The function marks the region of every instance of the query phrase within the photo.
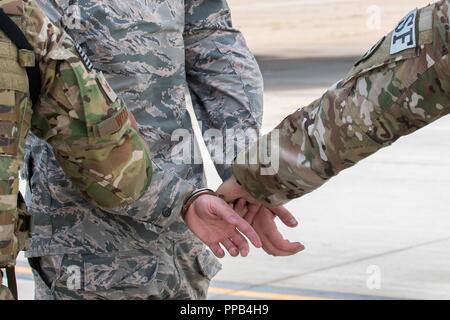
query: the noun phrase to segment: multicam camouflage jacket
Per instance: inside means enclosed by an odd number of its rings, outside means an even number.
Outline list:
[[[259,129],[262,116],[262,78],[255,59],[248,49],[242,35],[231,25],[230,12],[225,0],[131,0],[127,1],[109,0],[104,1],[88,0],[39,0],[40,5],[54,21],[63,25],[72,38],[84,49],[97,70],[101,70],[113,88],[124,100],[137,119],[142,134],[152,152],[154,167],[151,185],[140,200],[122,210],[100,210],[87,203],[61,170],[51,147],[41,140],[31,137],[28,143],[27,169],[22,171],[29,182],[27,204],[34,218],[33,241],[28,256],[40,256],[48,254],[102,254],[147,249],[162,233],[173,238],[194,239],[179,215],[185,197],[193,190],[204,185],[203,166],[195,154],[198,150],[186,104],[185,93],[190,90],[195,113],[204,133],[210,129],[223,133],[229,130]],[[171,156],[183,147],[193,157],[179,163]],[[231,175],[231,160],[229,166],[216,161],[221,176],[225,178]],[[238,149],[242,150],[244,146],[239,144]]]
[[[13,266],[18,250],[24,249],[26,245],[17,239],[18,217],[19,170],[23,161],[25,138],[30,128],[39,137],[51,145],[59,162],[64,170],[88,201],[105,209],[118,207],[132,203],[140,197],[151,182],[151,164],[150,155],[147,145],[136,130],[132,128],[127,108],[111,89],[102,74],[91,69],[90,63],[79,51],[74,43],[65,32],[50,22],[33,0],[0,0],[0,9],[14,22],[32,47],[33,51],[18,50],[13,40],[8,38],[4,32],[0,31],[0,176],[0,267]],[[39,98],[33,108],[29,96],[29,83],[25,68],[34,66],[38,64],[42,78],[42,86]]]
[[[450,113],[450,82],[449,27],[450,1],[443,0],[420,10],[413,10],[399,23],[395,30],[382,39],[358,61],[347,76],[315,102],[289,116],[273,131],[261,141],[261,154],[267,154],[268,149],[278,154],[278,170],[274,171],[268,157],[262,157],[258,164],[245,164],[245,157],[258,152],[258,144],[254,145],[239,156],[233,168],[234,175],[241,184],[254,196],[270,206],[276,206],[302,196],[316,189],[343,170],[350,167],[384,147],[388,146],[403,136],[411,133]],[[266,141],[271,141],[271,147]]]

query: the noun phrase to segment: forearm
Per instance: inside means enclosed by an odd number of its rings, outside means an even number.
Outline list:
[[[147,189],[142,197],[132,204],[118,208],[108,209],[109,213],[131,217],[135,220],[145,223],[160,231],[170,226],[176,226],[177,223],[184,223],[181,217],[181,212],[184,201],[196,187],[172,172],[165,171],[154,165],[154,171],[152,177],[152,183]]]
[[[428,20],[423,20],[428,13],[423,10],[419,12],[419,40],[418,47],[393,55],[389,53],[389,46],[392,35],[388,35],[373,55],[356,66],[347,77],[334,88],[329,89],[319,100],[289,116],[272,133],[272,137],[279,135],[279,141],[272,139],[272,143],[279,147],[276,151],[279,162],[278,171],[268,172],[266,164],[261,162],[255,165],[241,164],[244,156],[258,153],[258,148],[255,144],[245,153],[240,156],[233,170],[235,177],[253,196],[272,206],[280,205],[292,199],[300,197],[316,189],[343,170],[352,166],[386,146],[449,113],[450,71],[447,49],[449,44],[441,26],[441,15],[447,17],[447,1],[445,6],[435,8],[432,14],[433,24],[426,27]],[[262,153],[269,153],[265,148]]]

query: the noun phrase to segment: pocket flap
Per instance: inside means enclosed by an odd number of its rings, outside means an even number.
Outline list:
[[[201,271],[204,276],[210,280],[212,280],[218,273],[222,268],[221,264],[209,251],[205,250],[197,256],[197,262]]]
[[[84,260],[85,282],[85,291],[90,292],[109,290],[113,288],[135,288],[146,285],[156,277],[158,266],[158,260],[156,256],[149,255],[144,255],[141,253],[122,253],[115,255],[111,254],[92,257],[88,257]]]
[[[128,109],[124,107],[123,108],[110,117],[104,120],[98,124],[94,126],[94,132],[101,138],[106,138],[118,132],[123,128],[125,123],[127,122],[129,118]]]

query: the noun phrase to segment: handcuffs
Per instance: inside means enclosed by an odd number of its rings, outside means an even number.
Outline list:
[[[196,199],[203,195],[209,195],[217,197],[223,199],[223,196],[222,196],[216,192],[211,189],[207,188],[200,188],[202,189],[193,190],[195,191],[191,192],[189,196],[185,199],[181,212],[183,219],[190,206],[194,203]]]

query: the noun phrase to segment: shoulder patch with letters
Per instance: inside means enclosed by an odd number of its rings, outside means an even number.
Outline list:
[[[391,55],[396,54],[405,50],[415,48],[417,45],[417,18],[418,10],[414,8],[414,10],[407,14],[405,18],[402,20],[400,22],[394,30],[392,34],[390,53]]]

